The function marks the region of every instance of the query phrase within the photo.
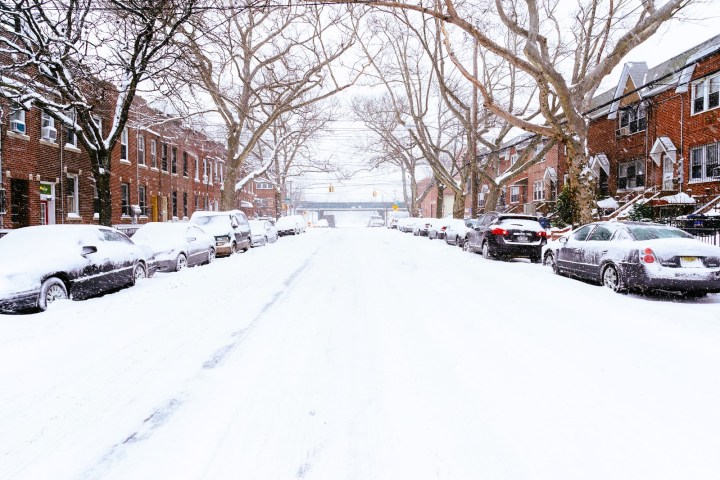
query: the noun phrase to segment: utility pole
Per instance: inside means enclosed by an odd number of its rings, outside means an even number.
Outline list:
[[[473,82],[473,94],[471,110],[471,125],[470,140],[468,160],[470,163],[470,186],[471,218],[476,218],[478,214],[479,175],[477,161],[477,143],[478,121],[478,90],[477,85]],[[478,70],[478,43],[475,39],[473,51],[473,76],[477,82]]]

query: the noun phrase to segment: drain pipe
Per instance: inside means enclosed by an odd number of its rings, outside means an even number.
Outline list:
[[[3,155],[4,151],[3,134],[4,133],[3,126],[5,125],[4,108],[0,105],[0,229],[4,227],[4,219],[6,212],[6,198],[4,185],[3,170]]]

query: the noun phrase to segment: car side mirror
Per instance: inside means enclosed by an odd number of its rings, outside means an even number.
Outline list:
[[[561,237],[559,240],[560,243],[564,244],[568,242],[568,237]]]
[[[95,246],[83,246],[82,249],[81,254],[82,256],[86,256],[90,254],[97,253],[97,247]]]

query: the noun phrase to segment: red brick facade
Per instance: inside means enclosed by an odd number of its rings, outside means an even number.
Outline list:
[[[167,120],[154,126],[140,126],[140,117],[146,125],[153,125],[145,119],[159,115],[138,99],[125,134],[112,152],[111,171],[112,224],[124,224],[187,219],[196,210],[217,210],[219,206],[222,188],[231,187],[224,184],[226,150],[222,145],[199,133]],[[41,128],[41,112],[33,107],[24,113],[24,130],[6,114],[0,133],[2,140],[2,184],[6,193],[6,214],[0,216],[0,228],[14,228],[45,223],[97,223],[94,182],[89,155],[80,143],[75,141],[57,124],[55,141],[41,139],[46,130]],[[238,193],[238,206],[242,200],[252,202],[253,196],[249,191]],[[102,117],[102,129],[107,136],[110,120]],[[140,206],[139,215],[135,216],[136,211],[132,206]],[[254,213],[251,209],[244,209],[251,217]]]

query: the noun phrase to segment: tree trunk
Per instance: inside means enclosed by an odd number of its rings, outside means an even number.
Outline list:
[[[98,200],[99,225],[112,226],[112,202],[110,184],[111,175],[110,168],[110,151],[95,151],[91,156],[93,176],[95,180],[95,184]]]
[[[237,139],[228,139],[228,148],[226,158],[226,172],[224,182],[224,188],[221,193],[220,210],[233,210],[237,208],[237,194],[235,190],[235,186],[239,180],[240,170],[238,166],[242,164],[234,157],[237,151],[238,143]]]
[[[568,139],[566,142],[567,152],[568,176],[571,189],[575,189],[576,193],[575,200],[577,205],[576,212],[576,218],[573,218],[573,224],[585,224],[593,221],[592,212],[595,196],[593,185],[591,180],[588,176],[588,172],[583,171],[588,164],[588,156],[583,146],[583,141]]]
[[[463,219],[465,215],[465,208],[466,194],[461,194],[455,191],[455,195],[453,205],[453,218],[459,219]]]
[[[484,211],[486,212],[495,211],[498,206],[498,202],[501,195],[501,186],[494,184],[489,185],[489,190],[485,196],[485,204]]]
[[[436,213],[435,218],[443,218],[444,202],[444,186],[440,184],[437,188],[437,198]]]

